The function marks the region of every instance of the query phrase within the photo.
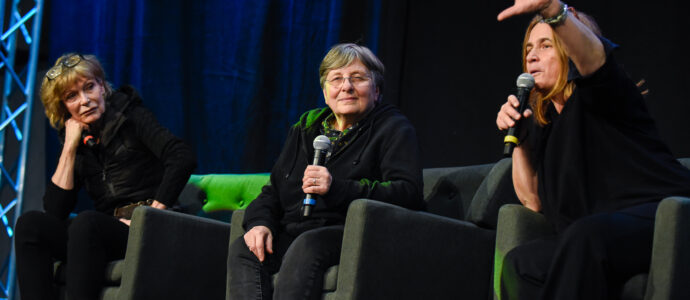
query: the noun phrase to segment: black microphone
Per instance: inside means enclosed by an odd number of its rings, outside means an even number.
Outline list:
[[[313,165],[323,165],[327,153],[331,148],[331,143],[329,138],[324,135],[320,135],[315,138],[313,142],[314,152],[314,156]],[[313,206],[316,204],[316,201],[313,194],[307,194],[303,202],[302,209],[301,207],[303,217],[310,217]]]
[[[81,133],[82,143],[88,147],[93,147],[97,144],[96,140],[92,134],[87,130],[83,129]]]
[[[517,97],[520,104],[517,109],[521,117],[522,116],[528,104],[528,100],[529,94],[531,90],[534,86],[534,78],[531,74],[527,73],[522,73],[517,80]],[[504,139],[504,156],[511,157],[514,147],[518,145],[519,141],[515,133],[519,131],[522,118],[520,120],[516,120],[515,125],[509,129]]]

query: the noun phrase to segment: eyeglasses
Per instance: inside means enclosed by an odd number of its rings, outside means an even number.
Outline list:
[[[64,68],[72,68],[81,62],[85,58],[80,54],[74,54],[61,60],[61,62],[47,71],[45,75],[49,80],[53,80],[62,74]]]
[[[350,83],[354,86],[360,87],[365,85],[369,83],[370,77],[368,76],[362,76],[342,77],[338,76],[326,81],[332,86],[338,88],[342,86],[344,84],[345,80],[349,80]]]

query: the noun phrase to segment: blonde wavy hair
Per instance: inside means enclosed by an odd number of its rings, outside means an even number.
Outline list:
[[[40,91],[40,97],[45,109],[45,113],[52,127],[59,130],[63,128],[65,121],[71,117],[63,102],[66,91],[83,78],[90,79],[94,79],[104,87],[105,93],[104,97],[106,98],[112,94],[112,87],[105,79],[105,73],[98,59],[93,55],[82,55],[75,53],[69,53],[63,55],[57,59],[53,68],[60,67],[62,72],[53,79],[44,76]],[[80,55],[80,61],[72,67],[63,66],[63,61],[75,55]]]

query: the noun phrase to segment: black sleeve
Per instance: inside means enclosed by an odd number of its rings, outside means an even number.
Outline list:
[[[166,128],[161,125],[150,111],[141,105],[135,105],[128,114],[128,118],[133,122],[136,129],[136,136],[163,164],[165,169],[163,177],[156,194],[156,200],[170,207],[175,204],[180,193],[184,187],[196,166],[196,160],[191,147],[175,136]]]
[[[49,178],[43,199],[43,205],[46,212],[60,219],[66,219],[75,207],[77,200],[77,195],[79,188],[76,187],[76,177],[75,180],[75,187],[71,190],[65,190],[55,185]]]
[[[405,119],[387,125],[375,134],[381,134],[383,139],[382,143],[377,143],[379,155],[379,167],[382,173],[381,181],[365,178],[358,180],[333,178],[329,192],[325,197],[330,204],[345,208],[355,199],[366,198],[385,202],[412,209],[424,209],[422,173],[419,145],[415,131],[411,123]]]
[[[294,159],[291,150],[295,149],[298,143],[299,127],[294,125],[289,132],[285,143],[282,149],[278,159],[274,165],[270,175],[270,181],[262,188],[262,192],[249,205],[246,210],[243,223],[243,227],[248,230],[256,226],[265,226],[269,228],[274,235],[284,214],[284,210],[281,204],[279,191],[277,189],[279,177],[284,175],[278,170],[278,166],[282,166],[288,164],[287,160]]]
[[[613,54],[616,45],[605,39],[601,38],[607,52],[606,62],[599,69],[589,76],[576,79],[575,84],[585,107],[589,111],[602,117],[621,124],[634,124],[638,122],[648,122],[646,109],[640,109],[646,107],[644,99],[634,82],[617,62]]]

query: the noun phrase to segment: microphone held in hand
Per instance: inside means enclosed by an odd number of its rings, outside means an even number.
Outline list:
[[[93,147],[97,144],[96,140],[92,134],[88,131],[84,129],[81,133],[82,143],[88,147]]]
[[[314,152],[314,156],[313,165],[323,165],[327,154],[331,147],[331,143],[329,138],[324,135],[320,135],[315,138],[313,142]],[[312,194],[307,194],[303,202],[302,208],[302,213],[303,217],[310,217],[313,206],[316,204],[315,196]]]
[[[534,78],[530,73],[522,73],[517,80],[517,96],[519,103],[517,110],[522,117],[528,103],[529,94],[535,83]],[[516,120],[515,125],[509,129],[504,139],[504,156],[511,157],[514,147],[518,145],[519,141],[516,135],[519,131],[522,118]]]

